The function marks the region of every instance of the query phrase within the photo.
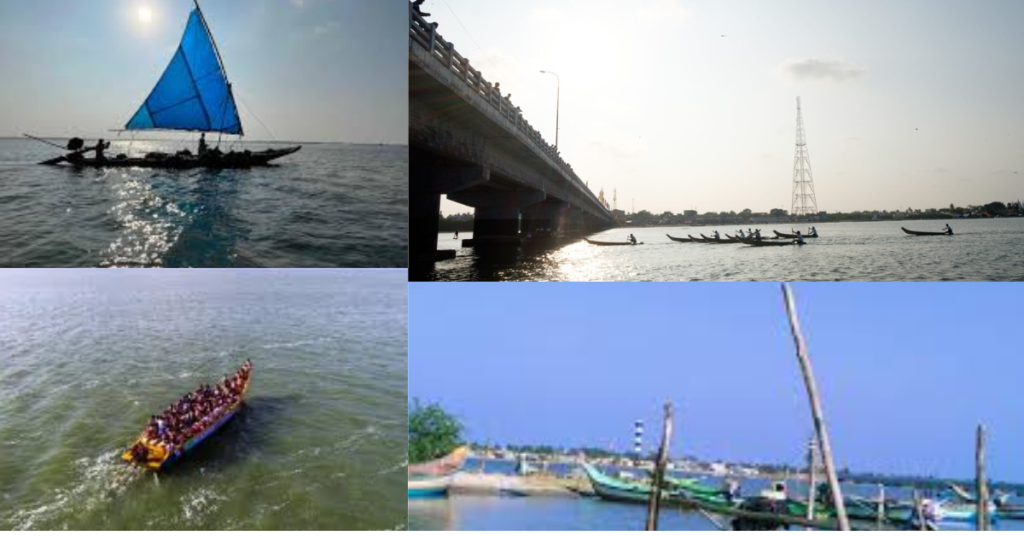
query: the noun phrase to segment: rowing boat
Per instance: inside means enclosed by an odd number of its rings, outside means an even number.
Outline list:
[[[245,395],[249,386],[250,375],[245,381],[242,392],[237,401],[226,409],[218,419],[203,430],[185,441],[182,447],[172,451],[168,450],[164,444],[155,442],[147,437],[145,429],[143,431],[132,445],[128,447],[122,455],[122,459],[128,463],[154,471],[160,471],[182,457],[223,426],[240,410]],[[131,451],[138,445],[142,445],[146,449],[147,455],[146,460],[136,460]]]
[[[742,240],[741,242],[748,245],[757,247],[778,246],[785,246],[794,245],[795,242],[784,241]]]
[[[244,132],[234,97],[232,85],[228,79],[222,58],[204,15],[197,1],[188,19],[183,36],[169,64],[147,98],[125,126],[124,131],[179,131],[208,133],[243,137]],[[109,158],[81,158],[84,153],[95,151],[97,148],[82,150],[77,145],[68,144],[69,154],[42,162],[46,165],[66,164],[79,168],[123,168],[130,167],[172,169],[208,168],[213,169],[241,169],[268,165],[272,161],[298,152],[302,147],[298,146],[260,151],[231,151],[223,154],[219,149],[208,150],[198,157],[186,151],[173,155],[153,153],[141,158],[131,158],[124,154]]]
[[[629,242],[610,242],[596,241],[588,239],[584,239],[587,243],[598,246],[623,246],[640,245],[644,243],[642,242],[635,243]]]
[[[693,240],[689,238],[678,238],[667,234],[665,235],[673,241],[688,243],[693,242]]]
[[[692,235],[688,235],[689,238],[694,242],[706,242],[705,240],[693,237]]]
[[[589,463],[584,463],[583,468],[590,482],[595,494],[603,500],[621,502],[646,503],[651,495],[651,485],[645,482],[623,480],[607,474]],[[731,505],[734,501],[722,490],[701,484],[693,479],[679,479],[666,477],[665,488],[661,491],[662,499],[667,502],[676,502],[691,501],[706,505],[713,505],[724,506]]]
[[[906,234],[915,235],[953,235],[952,231],[944,232],[930,232],[912,231],[902,227],[901,228]]]
[[[455,474],[460,471],[469,453],[468,447],[463,446],[442,458],[418,464],[409,464],[408,469],[408,498],[421,498],[438,497],[446,495]]]
[[[730,239],[725,239],[710,237],[706,236],[702,234],[701,235],[705,242],[712,243],[722,244],[733,243],[734,241]]]
[[[777,237],[787,239],[793,239],[798,238],[796,234],[781,233],[773,230],[773,231]],[[803,238],[817,238],[819,235],[814,234],[812,235],[803,235]]]

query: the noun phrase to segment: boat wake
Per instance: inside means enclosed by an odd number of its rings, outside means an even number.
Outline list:
[[[72,485],[52,491],[35,504],[17,511],[12,514],[7,524],[17,530],[38,530],[42,528],[67,527],[67,519],[70,515],[79,516],[110,505],[125,493],[131,483],[139,478],[138,474],[120,462],[120,450],[114,450],[93,458],[81,458],[74,462],[75,477]]]

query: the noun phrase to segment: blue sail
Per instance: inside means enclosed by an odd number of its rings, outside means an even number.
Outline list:
[[[232,92],[219,56],[202,14],[198,8],[192,11],[181,42],[169,65],[147,99],[126,126],[126,130],[149,130],[153,129],[213,132],[242,135],[243,131]]]

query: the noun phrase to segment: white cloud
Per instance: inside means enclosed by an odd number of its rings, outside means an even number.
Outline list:
[[[844,59],[838,58],[824,58],[810,57],[812,58],[788,59],[779,66],[779,71],[782,76],[796,82],[811,81],[822,81],[840,83],[859,80],[865,78],[868,73],[867,69]]]

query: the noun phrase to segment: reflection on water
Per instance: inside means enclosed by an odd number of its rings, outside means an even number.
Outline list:
[[[589,237],[596,240],[619,241],[631,231],[643,246],[604,247],[570,240],[547,247],[525,247],[497,252],[460,247],[457,259],[439,262],[430,269],[411,273],[412,279],[439,281],[1024,281],[1024,217],[977,220],[950,220],[955,236],[908,236],[899,229],[902,225],[914,230],[940,230],[948,221],[926,220],[903,222],[818,223],[819,238],[807,240],[808,245],[797,247],[757,248],[738,244],[677,243],[665,236],[712,235],[716,227],[667,227],[608,230]],[[439,235],[439,249],[450,249],[462,244],[447,233]],[[733,234],[736,226],[719,226],[718,232]],[[773,229],[789,233],[790,224],[778,224]],[[769,236],[773,227],[762,223],[762,233]],[[459,238],[471,238],[471,233],[464,233]]]

